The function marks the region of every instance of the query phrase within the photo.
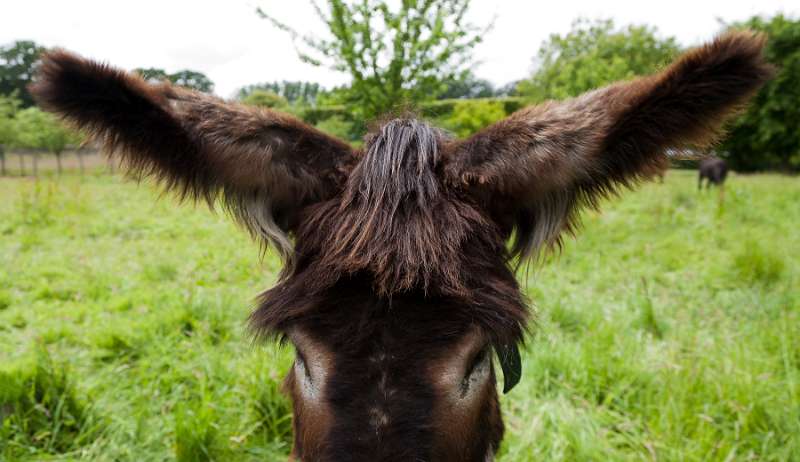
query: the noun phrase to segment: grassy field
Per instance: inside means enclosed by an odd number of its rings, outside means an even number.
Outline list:
[[[602,213],[587,213],[578,240],[568,240],[562,255],[519,275],[538,314],[536,334],[528,343],[522,384],[502,399],[508,430],[499,461],[781,461],[800,459],[800,179],[774,175],[732,176],[722,206],[715,192],[697,192],[693,172],[671,172],[664,184],[650,184],[604,206]],[[291,443],[289,406],[277,387],[291,360],[291,351],[252,344],[243,327],[254,296],[275,281],[279,262],[272,255],[259,262],[257,247],[222,215],[213,215],[202,207],[180,206],[148,185],[140,186],[108,174],[39,179],[0,178],[0,460],[160,461],[165,460],[284,460]]]

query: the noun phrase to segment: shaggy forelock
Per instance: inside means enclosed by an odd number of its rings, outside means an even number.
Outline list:
[[[356,184],[351,184],[350,193],[356,192],[376,207],[386,203],[395,212],[402,200],[414,194],[418,204],[423,207],[425,202],[433,200],[439,193],[439,183],[433,172],[440,161],[440,152],[439,143],[445,136],[443,132],[420,121],[411,119],[398,119],[390,121],[383,125],[378,133],[368,137],[366,153],[358,171],[353,173]],[[346,202],[355,199],[351,194]]]

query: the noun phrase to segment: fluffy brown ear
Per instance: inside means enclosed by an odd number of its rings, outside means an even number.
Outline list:
[[[286,234],[293,230],[296,212],[306,204],[328,198],[341,189],[355,158],[350,146],[317,130],[286,114],[229,103],[205,94],[165,84],[153,85],[136,76],[58,49],[44,55],[37,79],[30,89],[39,105],[87,132],[136,175],[154,177],[168,189],[176,191],[181,198],[203,199],[212,204],[219,198],[224,207],[255,236],[274,244],[284,257],[290,257],[293,249]]]
[[[716,140],[724,122],[752,96],[771,75],[772,69],[761,56],[765,38],[748,32],[732,32],[685,54],[661,73],[596,90],[565,102],[552,102],[524,109],[451,147],[445,172],[448,181],[464,189],[487,207],[509,231],[515,230],[514,253],[523,258],[536,253],[540,248],[559,243],[562,231],[572,231],[576,225],[577,213],[581,205],[596,206],[599,199],[665,169],[667,164],[665,150],[707,146]]]

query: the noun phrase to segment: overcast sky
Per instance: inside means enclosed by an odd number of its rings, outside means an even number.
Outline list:
[[[348,76],[301,63],[288,36],[255,15],[255,8],[259,6],[304,33],[319,31],[321,26],[306,0],[288,0],[4,0],[0,22],[0,45],[22,39],[30,39],[48,47],[59,46],[126,68],[159,67],[171,72],[186,68],[198,70],[209,76],[216,84],[215,92],[227,98],[238,88],[249,83],[280,80],[300,80],[317,81],[328,87],[346,82]],[[772,15],[781,12],[797,17],[800,13],[800,0],[670,0],[664,1],[628,0],[473,0],[471,20],[480,26],[495,18],[495,27],[474,52],[481,63],[475,73],[499,85],[528,76],[539,45],[551,34],[567,32],[575,17],[612,18],[619,24],[652,24],[665,36],[675,36],[682,45],[690,45],[708,39],[720,30],[720,19],[726,22],[741,20],[756,14]]]

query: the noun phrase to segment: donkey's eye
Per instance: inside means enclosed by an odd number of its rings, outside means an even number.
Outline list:
[[[468,393],[478,385],[483,382],[489,377],[490,363],[490,348],[487,346],[478,351],[470,360],[467,366],[461,385],[461,398],[466,397]]]
[[[311,382],[312,378],[306,362],[304,357],[298,349],[296,353],[295,362],[296,373],[303,379]]]
[[[308,365],[303,355],[298,350],[294,362],[295,374],[295,378],[299,386],[299,390],[306,399],[315,399],[318,395],[318,384],[313,379]]]
[[[326,372],[324,364],[316,351],[307,345],[302,349],[296,345],[295,348],[295,358],[293,366],[295,382],[298,388],[299,393],[307,400],[316,400],[320,398],[321,394],[321,390],[325,382]]]
[[[489,356],[488,352],[489,348],[488,347],[484,347],[473,356],[470,362],[466,371],[465,377],[468,377],[479,371],[481,367],[487,364],[487,360]]]

